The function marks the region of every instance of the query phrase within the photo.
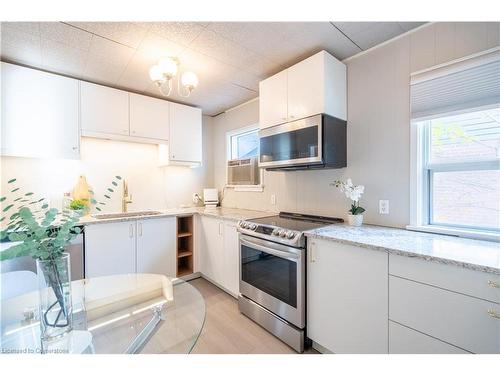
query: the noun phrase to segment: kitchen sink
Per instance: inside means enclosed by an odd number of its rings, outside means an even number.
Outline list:
[[[116,213],[102,214],[98,214],[92,215],[93,218],[98,219],[106,219],[125,218],[133,217],[146,216],[152,216],[161,214],[161,212],[157,211],[136,211],[134,212]]]

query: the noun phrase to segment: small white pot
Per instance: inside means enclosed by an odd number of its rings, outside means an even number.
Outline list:
[[[349,225],[358,227],[362,225],[363,221],[363,215],[360,214],[356,215],[348,214],[348,221]]]

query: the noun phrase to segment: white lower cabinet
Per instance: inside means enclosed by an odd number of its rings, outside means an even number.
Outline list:
[[[145,220],[95,224],[85,227],[85,278],[136,272],[162,274],[168,276],[175,276],[176,266],[176,218],[158,218]]]
[[[318,344],[334,353],[388,353],[388,253],[381,251],[376,251],[334,242],[315,239],[310,239],[308,243],[307,292],[307,317],[308,337]]]
[[[226,221],[224,224],[224,230],[223,234],[224,238],[224,281],[223,286],[236,297],[239,293],[239,239],[236,224],[234,221]]]
[[[136,225],[135,221],[128,221],[126,222],[107,223],[90,225],[85,227],[85,277],[88,278],[117,274],[134,273],[136,269],[135,266],[135,233]]]
[[[390,296],[389,315],[391,320],[458,347],[471,352],[484,354],[493,353],[500,353],[500,304],[476,298],[394,276],[389,277],[389,292]]]
[[[389,353],[392,354],[467,354],[468,352],[457,347],[451,345],[419,332],[391,321],[389,323]]]
[[[172,277],[176,276],[176,217],[170,217],[168,218],[162,218],[137,221],[137,246],[136,250],[137,258],[137,273],[149,273],[160,274]]]
[[[221,275],[223,270],[223,248],[224,244],[223,237],[223,221],[215,218],[203,216],[200,219],[200,265],[199,263],[200,272],[216,283],[222,283],[222,279]]]
[[[202,216],[200,219],[199,248],[200,258],[199,265],[199,269],[202,274],[235,296],[239,294],[239,252],[238,235],[236,226],[236,222],[232,221],[219,219],[214,217]]]

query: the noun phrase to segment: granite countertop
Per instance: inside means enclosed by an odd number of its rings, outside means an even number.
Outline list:
[[[160,212],[160,214],[152,215],[141,215],[126,217],[111,218],[97,219],[91,216],[81,218],[80,223],[81,225],[88,225],[115,222],[120,222],[134,220],[143,220],[167,217],[188,215],[199,214],[199,215],[215,217],[222,219],[238,221],[276,215],[276,213],[271,212],[257,211],[242,209],[219,207],[214,208],[196,207],[189,207],[187,208],[177,208],[158,211]]]
[[[364,225],[360,227],[354,227],[343,224],[337,224],[305,232],[308,237],[323,239],[376,250],[388,251],[390,253],[460,266],[471,269],[500,275],[500,243],[487,241],[468,239],[444,235],[418,232],[401,229],[384,227],[372,225]]]

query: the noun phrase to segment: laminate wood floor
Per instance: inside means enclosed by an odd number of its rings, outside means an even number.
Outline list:
[[[192,352],[195,354],[297,354],[295,351],[251,320],[239,312],[236,299],[203,278],[199,278],[189,282],[197,288],[204,297],[206,305],[206,318],[204,327],[199,339]],[[309,348],[308,353],[316,352]]]

